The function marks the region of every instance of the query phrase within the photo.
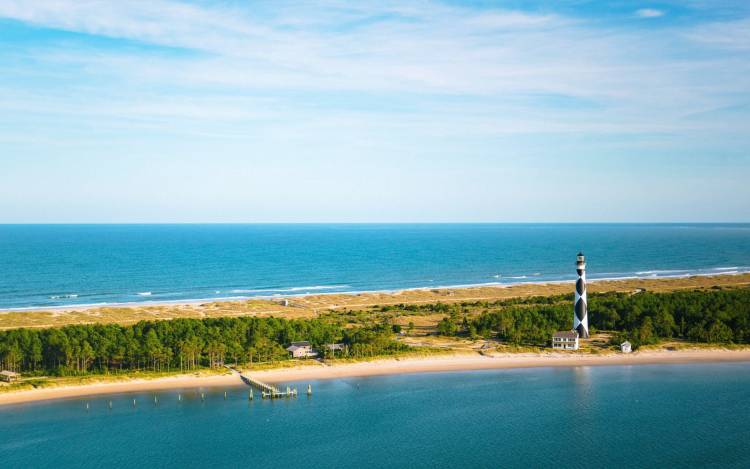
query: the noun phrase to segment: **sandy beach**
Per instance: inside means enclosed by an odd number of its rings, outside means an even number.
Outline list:
[[[490,356],[475,354],[444,355],[421,358],[406,358],[382,359],[365,362],[306,365],[302,366],[249,372],[255,378],[271,383],[281,383],[310,380],[333,379],[412,373],[464,371],[476,370],[545,367],[590,366],[714,363],[750,361],[750,350],[705,349],[701,350],[660,351],[643,351],[627,355],[614,353],[602,355],[562,353],[551,353],[535,354],[531,353],[501,354]],[[0,393],[0,405],[16,404],[55,399],[72,398],[109,394],[177,389],[239,386],[244,385],[237,374],[229,374],[201,377],[193,375],[183,375],[154,379],[138,379],[117,382],[47,388],[4,393]]]
[[[750,361],[750,350],[731,351],[731,350],[711,350],[657,351],[638,352],[626,355],[622,354],[595,355],[589,354],[549,353],[540,354],[528,353],[499,354],[492,356],[473,354],[462,354],[430,357],[426,358],[384,359],[374,361],[340,364],[330,366],[308,367],[268,370],[252,373],[256,377],[266,382],[277,383],[291,381],[329,379],[411,373],[463,371],[487,369],[500,369],[546,367],[589,366],[663,364],[679,364]]]

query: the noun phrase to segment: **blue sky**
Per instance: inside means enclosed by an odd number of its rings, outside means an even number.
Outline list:
[[[0,0],[0,222],[119,222],[648,221],[750,221],[750,1],[640,1],[242,2]]]

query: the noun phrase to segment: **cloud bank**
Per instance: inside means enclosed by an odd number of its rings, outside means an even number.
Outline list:
[[[550,181],[571,176],[564,161],[583,166],[587,172],[611,169],[626,178],[610,197],[626,219],[627,186],[638,178],[637,165],[647,161],[655,175],[674,174],[674,164],[702,168],[717,160],[746,169],[750,94],[750,30],[745,10],[714,16],[698,2],[665,16],[666,9],[644,8],[603,15],[567,8],[470,7],[432,2],[223,2],[39,0],[32,2],[0,1],[0,26],[3,30],[0,87],[0,143],[6,148],[5,171],[22,181],[34,173],[30,161],[43,161],[51,169],[50,155],[103,168],[122,186],[144,173],[112,161],[125,158],[188,178],[207,173],[218,179],[261,173],[290,180],[307,191],[322,185],[359,187],[363,173],[389,178],[384,168],[434,169],[433,179],[444,181],[473,165],[487,177],[515,175],[518,181],[542,180],[531,187],[563,187]],[[469,203],[478,208],[468,218],[491,219],[492,206],[522,187],[477,191]],[[263,198],[260,193],[211,186],[218,194],[215,204]],[[408,199],[421,190],[433,205],[446,202],[425,184],[411,192],[397,186],[404,181],[394,180],[387,186]],[[675,206],[683,210],[693,175],[683,173],[668,189],[684,196]],[[545,219],[542,199],[513,214],[516,220],[528,212]],[[207,153],[217,153],[210,161],[241,169],[235,173],[206,168]],[[174,198],[190,197],[187,189],[176,182],[160,211]],[[396,202],[363,195],[360,202],[375,208]],[[342,192],[331,189],[316,202],[332,204]],[[445,213],[460,216],[468,206],[459,204]],[[347,218],[353,206],[329,216]],[[421,213],[416,204],[403,218]],[[288,195],[291,207],[303,194]],[[470,175],[461,185],[477,186]]]

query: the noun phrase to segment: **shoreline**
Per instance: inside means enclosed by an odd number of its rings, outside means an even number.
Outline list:
[[[90,397],[113,394],[130,393],[144,391],[158,391],[207,387],[241,385],[241,380],[234,374],[208,376],[179,375],[150,379],[126,379],[119,381],[52,387],[0,393],[0,408],[6,405],[30,403],[35,402],[65,399]]]
[[[422,358],[386,358],[363,362],[306,365],[247,372],[256,378],[275,384],[305,380],[321,380],[390,375],[438,372],[452,372],[500,369],[594,366],[614,366],[676,364],[692,364],[750,362],[750,349],[737,350],[717,349],[687,349],[676,351],[641,351],[630,354],[613,353],[601,355],[555,352],[537,354],[529,353],[510,353],[489,355],[469,354],[440,355]],[[180,375],[151,379],[138,379],[26,390],[0,393],[0,406],[44,401],[136,392],[173,390],[189,388],[244,386],[237,373],[210,376]]]
[[[440,355],[426,358],[388,358],[371,361],[339,364],[328,366],[262,370],[252,374],[257,378],[275,384],[287,381],[332,379],[434,372],[452,372],[501,369],[538,368],[590,366],[612,366],[741,362],[750,362],[750,349],[739,350],[709,349],[708,350],[656,351],[635,352],[631,354],[612,353],[599,355],[561,352],[529,353],[498,353],[493,355],[463,354]]]
[[[0,308],[0,317],[6,313],[25,313],[44,312],[53,313],[82,312],[106,308],[139,308],[162,307],[192,307],[224,303],[243,302],[256,300],[276,303],[285,300],[290,300],[321,297],[378,295],[397,296],[412,292],[449,291],[462,291],[488,288],[501,290],[517,287],[538,287],[564,285],[575,282],[575,278],[566,279],[507,282],[492,282],[469,284],[425,286],[394,289],[337,291],[324,292],[316,291],[294,294],[260,295],[216,297],[176,300],[135,301],[47,306],[33,306]],[[616,284],[630,281],[653,282],[707,278],[738,277],[736,278],[750,277],[750,271],[723,271],[717,267],[718,271],[705,273],[695,272],[671,275],[630,275],[619,277],[611,277],[587,279],[588,285],[607,284]]]

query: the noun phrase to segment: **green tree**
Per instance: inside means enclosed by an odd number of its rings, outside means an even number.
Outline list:
[[[709,328],[706,336],[707,342],[714,343],[727,343],[732,342],[733,338],[733,334],[731,329],[719,320],[716,320]]]
[[[448,336],[455,336],[458,330],[458,327],[453,320],[449,317],[445,317],[437,324],[437,330],[439,335]]]

